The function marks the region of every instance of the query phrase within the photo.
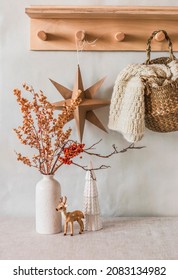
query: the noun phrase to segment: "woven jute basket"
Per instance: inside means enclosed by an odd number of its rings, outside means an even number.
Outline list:
[[[166,79],[158,76],[156,79],[157,86],[154,87],[155,78],[151,77],[144,80],[145,86],[145,126],[149,129],[158,132],[170,132],[178,130],[178,81],[174,81],[170,79]],[[166,31],[162,30],[158,30],[159,31],[154,31],[150,37],[147,42],[147,51],[146,49],[147,56],[146,65],[153,64],[163,64],[167,65],[167,64],[172,61],[176,59],[173,53],[172,43]],[[150,60],[151,48],[151,42],[155,35],[161,31],[163,32],[168,43],[168,47],[170,56],[168,57],[162,57]]]

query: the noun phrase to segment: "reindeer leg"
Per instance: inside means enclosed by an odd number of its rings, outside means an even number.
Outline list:
[[[84,224],[82,220],[81,219],[82,229],[82,233],[84,230]]]
[[[73,222],[70,222],[70,226],[71,236],[73,236]]]
[[[67,233],[68,226],[68,222],[65,222],[64,227],[64,235],[68,234]]]
[[[83,221],[79,219],[77,220],[80,226],[80,229],[79,234],[81,234],[84,228]]]

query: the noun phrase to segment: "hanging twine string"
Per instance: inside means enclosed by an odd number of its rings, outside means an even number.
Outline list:
[[[76,38],[76,46],[77,54],[76,52],[77,56],[77,61],[78,65],[80,64],[79,61],[80,63],[79,58],[79,53],[83,51],[85,49],[86,45],[90,45],[92,47],[96,46],[96,42],[105,34],[102,35],[98,37],[94,40],[92,41],[88,41],[88,40],[84,38],[84,40],[77,40]]]
[[[77,59],[77,64],[80,65],[79,56],[79,52],[82,52],[84,48],[84,46],[82,46],[82,49],[79,43],[83,42],[82,43],[84,42],[82,41],[76,40],[76,49],[77,53],[76,51]]]

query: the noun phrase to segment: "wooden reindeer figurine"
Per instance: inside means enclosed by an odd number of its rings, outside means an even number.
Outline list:
[[[67,233],[68,227],[68,223],[70,223],[70,228],[71,236],[73,236],[73,222],[76,221],[79,223],[80,227],[79,235],[80,234],[82,233],[84,229],[84,225],[82,219],[84,218],[84,214],[80,211],[78,210],[71,212],[66,212],[67,204],[66,206],[67,197],[65,196],[63,201],[63,197],[60,197],[59,203],[57,207],[56,206],[56,211],[60,211],[63,212],[64,215],[66,219],[65,218],[64,231],[64,235],[68,234]]]

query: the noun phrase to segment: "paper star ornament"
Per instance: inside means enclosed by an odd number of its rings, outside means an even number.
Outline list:
[[[78,133],[81,144],[82,142],[83,134],[84,132],[85,120],[87,120],[94,125],[99,128],[106,132],[108,132],[107,131],[101,122],[98,118],[93,111],[93,110],[106,106],[110,104],[110,100],[102,99],[95,99],[93,98],[98,89],[100,88],[105,79],[105,78],[102,79],[97,82],[90,87],[88,89],[84,90],[81,73],[79,65],[78,66],[77,73],[75,83],[73,89],[74,90],[71,90],[56,82],[50,79],[50,80],[56,88],[61,95],[63,96],[64,100],[57,102],[56,101],[53,105],[55,106],[56,110],[61,110],[65,104],[70,105],[72,99],[76,98],[77,97],[79,92],[81,92],[80,94],[81,102],[76,108],[73,116],[71,119],[75,118]]]

